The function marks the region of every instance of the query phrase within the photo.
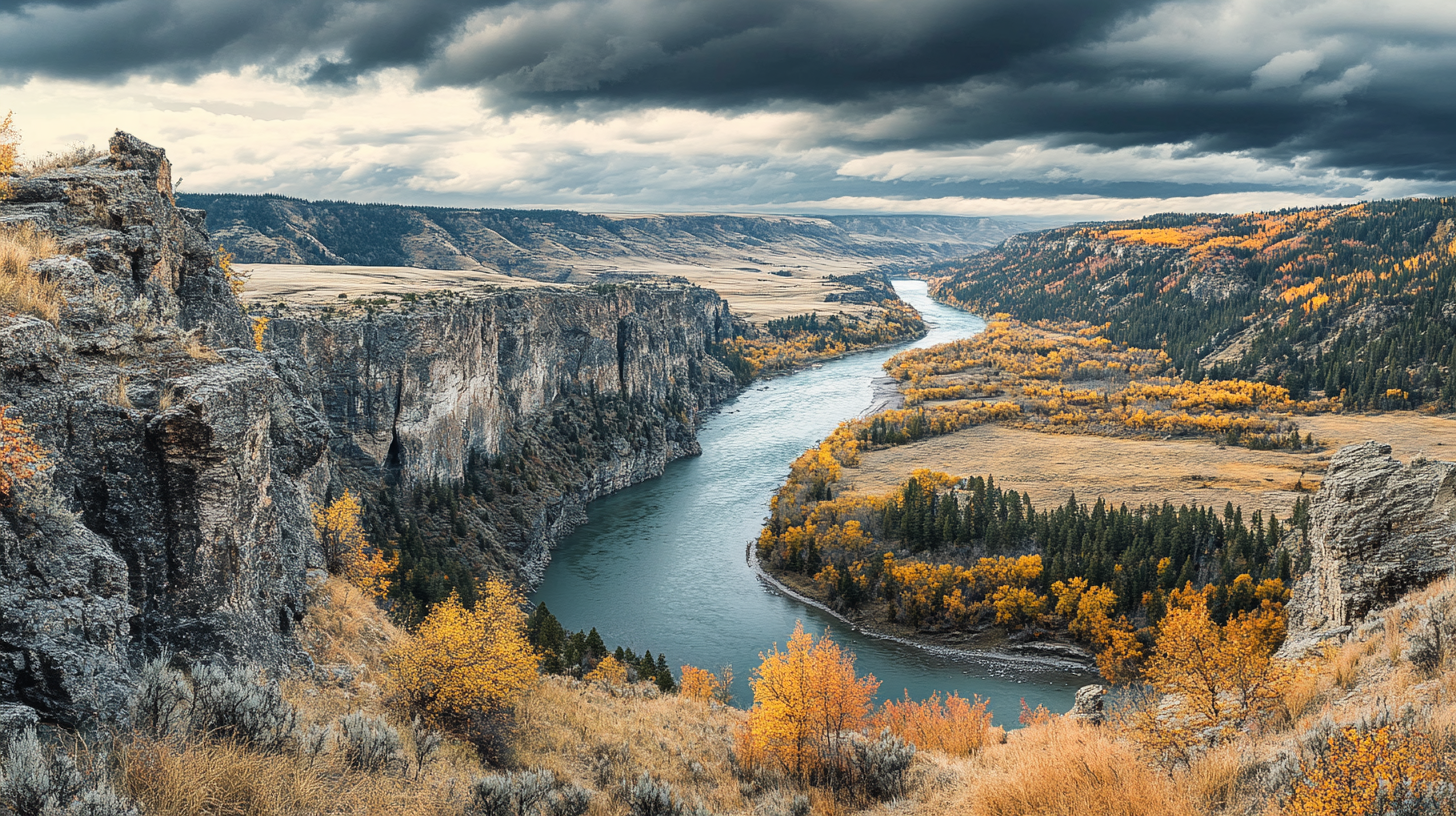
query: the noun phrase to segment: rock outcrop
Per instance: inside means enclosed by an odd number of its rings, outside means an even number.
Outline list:
[[[0,318],[0,401],[50,453],[50,469],[18,488],[0,512],[0,700],[32,706],[46,719],[70,725],[123,711],[132,658],[166,649],[201,659],[244,657],[277,666],[299,655],[287,633],[304,609],[305,575],[314,541],[306,495],[297,479],[325,453],[326,425],[256,351],[238,349],[248,338],[247,322],[213,256],[201,213],[176,208],[164,152],[118,132],[107,157],[16,182],[15,202],[0,208],[0,226],[30,225],[56,238],[62,254],[33,263],[30,269],[58,287],[55,323],[22,313]]]
[[[1106,686],[1095,684],[1080,687],[1074,696],[1074,706],[1065,716],[1069,719],[1080,721],[1089,725],[1101,725],[1105,722],[1104,699],[1108,691]]]
[[[1312,549],[1311,569],[1296,585],[1290,607],[1290,634],[1283,652],[1287,655],[1302,654],[1322,638],[1347,632],[1349,626],[1373,610],[1392,604],[1406,593],[1456,569],[1456,464],[1418,458],[1405,465],[1390,456],[1390,445],[1368,442],[1343,448],[1332,459],[1320,489],[1311,504],[1310,545]]]
[[[707,353],[732,320],[717,295],[685,287],[619,287],[428,298],[400,310],[345,316],[331,310],[292,312],[269,325],[266,352],[254,350],[251,326],[214,254],[202,212],[177,208],[164,152],[119,132],[103,158],[14,181],[15,200],[0,205],[0,229],[30,225],[56,238],[61,254],[31,263],[32,272],[57,287],[57,314],[0,314],[0,401],[50,453],[50,467],[0,503],[0,704],[11,704],[6,717],[79,725],[122,715],[134,663],[166,649],[195,661],[244,660],[280,667],[305,660],[291,635],[308,602],[307,573],[321,565],[309,507],[344,488],[449,483],[483,462],[552,460],[552,480],[520,482],[508,527],[486,516],[473,522],[496,536],[494,557],[471,562],[521,572],[572,525],[589,499],[660,472],[668,460],[696,451],[695,425],[703,410],[736,391],[730,374]],[[560,432],[576,405],[608,405],[595,436]]]

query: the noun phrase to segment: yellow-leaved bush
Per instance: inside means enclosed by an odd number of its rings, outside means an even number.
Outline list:
[[[536,682],[539,658],[528,642],[525,630],[524,600],[509,584],[491,577],[482,583],[474,609],[464,608],[457,593],[434,605],[413,636],[406,639],[386,656],[398,698],[409,711],[446,726],[468,722],[473,714],[498,712],[514,703],[522,693]]]
[[[343,495],[325,507],[313,506],[314,525],[325,557],[326,568],[332,573],[343,577],[377,600],[384,600],[392,585],[392,576],[397,572],[399,561],[398,553],[386,558],[381,551],[368,543],[361,521],[362,507],[350,491],[346,490]]]
[[[852,734],[864,728],[872,711],[873,697],[880,683],[872,676],[856,677],[853,654],[842,651],[827,635],[817,640],[799,622],[784,651],[777,649],[762,655],[762,662],[750,681],[755,701],[735,739],[738,755],[747,767],[771,765],[800,780],[812,779],[844,756]]]

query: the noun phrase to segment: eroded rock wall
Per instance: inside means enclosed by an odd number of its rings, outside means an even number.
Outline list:
[[[1290,634],[1285,654],[1303,651],[1324,635],[1337,634],[1369,612],[1391,604],[1406,593],[1456,569],[1456,463],[1419,459],[1404,464],[1390,456],[1390,445],[1368,442],[1343,448],[1332,459],[1320,489],[1311,504],[1310,545],[1312,549],[1311,568],[1297,583],[1291,605]]]

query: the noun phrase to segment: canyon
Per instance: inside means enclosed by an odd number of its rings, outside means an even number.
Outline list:
[[[731,332],[735,319],[715,293],[686,286],[502,290],[401,304],[396,311],[360,310],[356,315],[300,311],[272,320],[261,351],[198,211],[177,207],[165,152],[118,132],[108,155],[17,181],[12,202],[0,206],[0,226],[53,235],[59,253],[35,262],[31,270],[56,286],[54,320],[24,313],[0,317],[0,400],[49,454],[47,469],[23,483],[0,513],[0,696],[63,726],[94,725],[121,715],[135,661],[166,652],[196,661],[246,659],[277,668],[307,662],[291,635],[307,606],[309,577],[322,567],[310,509],[344,491],[458,482],[472,462],[514,460],[520,484],[492,517],[475,517],[455,540],[464,561],[530,580],[553,540],[580,520],[583,504],[598,495],[658,474],[669,460],[695,452],[700,414],[738,389],[734,379],[709,350]]]

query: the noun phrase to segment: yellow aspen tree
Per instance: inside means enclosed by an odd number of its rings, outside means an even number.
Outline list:
[[[525,630],[524,600],[510,585],[492,577],[483,583],[474,609],[465,609],[455,592],[434,606],[414,634],[385,656],[399,698],[409,710],[444,725],[463,724],[475,713],[494,713],[510,706],[536,681],[539,658],[530,645]]]
[[[346,490],[343,495],[324,508],[314,505],[312,509],[314,523],[324,555],[326,568],[332,573],[346,576],[367,545],[367,540],[361,523],[362,507],[350,491]]]
[[[15,482],[28,479],[47,468],[46,450],[34,440],[20,418],[7,415],[13,406],[0,406],[0,503],[9,503]]]
[[[399,570],[399,556],[397,552],[387,558],[377,549],[369,547],[366,553],[361,553],[351,566],[346,577],[355,585],[376,601],[384,601],[393,585],[393,577]]]
[[[880,683],[873,676],[855,677],[853,653],[846,653],[826,635],[817,641],[799,622],[784,651],[777,649],[765,654],[750,683],[754,693],[754,704],[738,737],[739,754],[751,763],[773,762],[789,775],[805,781],[841,759],[847,747],[848,735],[863,728],[872,709],[872,698]]]
[[[681,669],[681,680],[679,686],[679,695],[685,698],[701,702],[707,702],[715,699],[717,688],[717,678],[712,672],[685,664]]]
[[[1270,604],[1256,613],[1245,613],[1221,627],[1210,618],[1205,595],[1190,587],[1173,593],[1173,603],[1160,625],[1156,645],[1143,674],[1153,689],[1178,701],[1175,726],[1157,728],[1152,741],[1177,754],[1186,754],[1186,747],[1206,738],[1218,743],[1232,735],[1236,728],[1276,704],[1287,680],[1287,670],[1271,656],[1275,643],[1270,630],[1283,632],[1283,609]]]
[[[601,681],[609,685],[620,686],[627,684],[628,672],[626,667],[612,655],[606,655],[593,670],[585,675],[584,679],[590,681]]]

